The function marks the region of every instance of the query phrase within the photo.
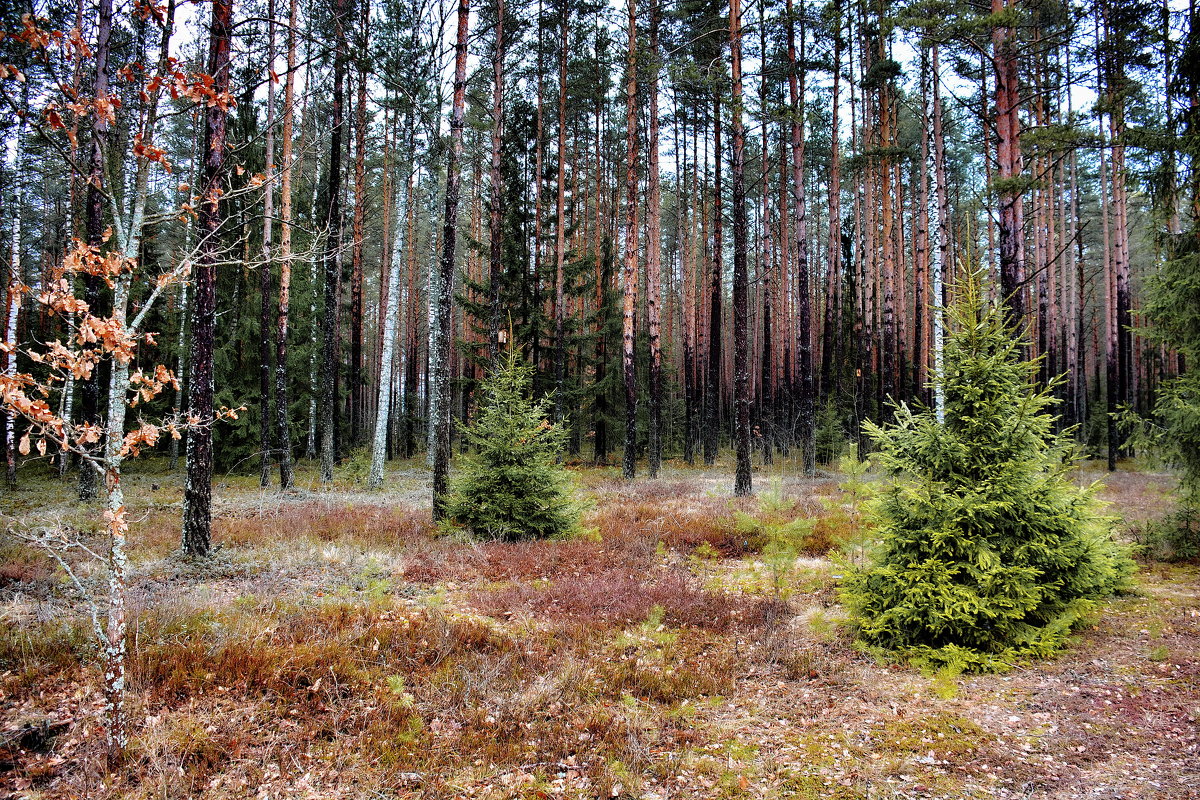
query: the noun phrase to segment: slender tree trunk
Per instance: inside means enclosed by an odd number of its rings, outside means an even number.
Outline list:
[[[712,218],[713,244],[709,295],[708,346],[708,364],[705,382],[705,396],[704,464],[711,467],[715,462],[719,447],[722,362],[722,276],[723,270],[722,211],[721,93],[719,87],[713,86],[714,189]]]
[[[85,202],[85,239],[88,246],[97,249],[102,248],[104,237],[104,160],[108,137],[108,122],[106,114],[95,114],[92,128],[92,138],[89,155],[88,189]],[[108,101],[108,65],[112,19],[112,0],[98,0],[97,33],[95,52],[96,69],[92,95],[97,102]],[[93,370],[93,374],[82,382],[80,423],[94,425],[99,424],[99,374]],[[97,498],[99,489],[98,474],[88,463],[80,463],[79,500],[90,502]],[[99,311],[101,280],[99,275],[84,275],[84,299],[94,315]]]
[[[321,319],[322,348],[319,382],[320,412],[320,479],[322,483],[332,483],[337,425],[338,317],[341,273],[342,215],[341,203],[344,120],[344,90],[347,56],[346,25],[349,12],[348,0],[333,0],[333,21],[335,37],[334,78],[330,114],[330,160],[327,185],[326,234],[323,277],[323,311]]]
[[[1118,360],[1118,328],[1116,309],[1115,276],[1113,266],[1114,255],[1110,242],[1109,178],[1107,162],[1102,147],[1100,155],[1101,211],[1103,220],[1104,306],[1106,341],[1105,339],[1105,409],[1107,456],[1107,469],[1115,472],[1118,453],[1118,438],[1115,415],[1117,410],[1119,377]]]
[[[696,337],[695,322],[696,300],[695,294],[697,253],[699,249],[695,240],[695,215],[693,207],[695,175],[695,164],[691,165],[691,177],[689,182],[688,145],[688,132],[685,120],[681,134],[679,130],[680,113],[676,102],[674,117],[676,121],[676,182],[678,202],[677,206],[678,216],[677,235],[683,243],[679,251],[679,265],[681,276],[680,328],[681,332],[681,359],[684,411],[683,458],[689,466],[694,463],[696,417],[695,344]],[[682,156],[682,166],[677,165]]]
[[[1020,139],[1019,96],[1019,81],[1015,33],[1012,27],[1000,23],[992,29],[996,113],[995,120],[1000,209],[999,217],[1000,287],[1007,322],[1014,330],[1023,331],[1025,322],[1024,282],[1023,207],[1022,192],[1016,184],[1023,171]],[[1015,9],[1014,0],[992,0],[992,15],[1002,15]]]
[[[183,502],[182,550],[189,555],[206,556],[211,548],[211,497],[213,464],[212,429],[214,418],[213,352],[216,308],[216,264],[219,259],[219,231],[222,221],[220,198],[224,180],[227,114],[223,106],[212,104],[205,113],[205,139],[200,208],[198,218],[199,250],[193,274],[194,300],[192,311],[192,359],[190,379],[189,415],[198,422],[187,439],[187,474]],[[220,95],[227,94],[230,86],[230,50],[232,30],[232,0],[213,0],[207,73],[213,77],[213,90]]]
[[[747,211],[745,192],[745,134],[742,113],[741,14],[740,0],[730,0],[730,39],[732,90],[732,165],[734,266],[733,289],[734,343],[735,434],[736,463],[734,495],[744,496],[752,493],[751,464],[750,415],[751,394],[748,343]]]
[[[1136,399],[1132,390],[1135,377],[1130,284],[1130,258],[1125,156],[1125,127],[1124,108],[1127,79],[1115,48],[1110,47],[1114,63],[1109,90],[1110,102],[1109,127],[1111,146],[1111,171],[1113,226],[1113,256],[1115,316],[1117,355],[1117,376],[1116,399],[1118,405],[1133,405]],[[1116,432],[1118,449],[1125,450],[1125,445],[1119,428]]]
[[[564,2],[560,8],[559,74],[557,172],[555,263],[554,332],[554,416],[556,421],[561,421],[564,416],[566,361],[565,323],[566,311],[565,286],[566,217],[565,213],[566,181],[566,158],[567,136],[566,132],[567,56],[569,5]]]
[[[352,223],[353,241],[351,275],[351,348],[350,371],[350,441],[353,446],[361,445],[365,433],[366,383],[363,371],[363,292],[364,270],[363,264],[367,197],[366,164],[367,96],[367,71],[359,56],[355,124],[354,211]],[[360,2],[360,42],[369,42],[370,2]]]
[[[937,245],[933,252],[932,279],[933,311],[932,348],[935,374],[943,377],[944,303],[944,273],[950,257],[949,213],[940,83],[939,48],[934,44],[931,54],[932,88],[932,115],[934,202],[931,211],[930,229],[937,231]],[[945,405],[944,382],[940,381],[935,387],[934,396],[935,412],[939,423],[944,421]]]
[[[804,474],[811,476],[815,471],[815,448],[814,435],[815,405],[812,356],[810,287],[809,280],[806,199],[805,187],[803,118],[805,105],[804,98],[803,64],[798,63],[795,38],[795,17],[792,1],[787,0],[788,28],[789,89],[791,106],[792,194],[795,217],[797,292],[797,355],[796,368],[797,436],[800,447]],[[803,53],[803,27],[801,33],[801,48]]]
[[[11,381],[16,375],[17,330],[20,310],[26,288],[22,280],[22,211],[24,203],[23,188],[27,123],[27,113],[22,113],[18,122],[12,173],[12,193],[9,211],[11,216],[11,240],[9,274],[6,296],[7,311],[5,323],[5,350],[3,354],[4,375]],[[5,416],[6,483],[10,487],[16,487],[16,430],[17,416],[15,410],[10,409]],[[22,90],[22,105],[27,108],[29,91],[27,81]]]
[[[648,172],[647,183],[647,317],[650,356],[648,382],[649,400],[648,471],[651,478],[658,478],[663,453],[662,416],[661,275],[661,195],[659,163],[658,77],[659,73],[659,15],[658,0],[650,0],[650,18],[648,112],[649,129],[647,147]]]
[[[897,249],[895,245],[895,200],[892,167],[893,159],[888,154],[894,143],[894,88],[888,78],[878,86],[878,138],[881,154],[876,160],[876,171],[878,182],[878,207],[880,227],[881,258],[878,262],[881,268],[879,285],[882,290],[882,302],[875,305],[881,316],[881,379],[879,397],[883,414],[883,405],[894,398],[899,388],[897,354],[899,349],[898,344],[895,303],[896,299],[896,271]],[[877,37],[874,67],[888,60],[885,36],[881,32]]]
[[[636,471],[636,440],[637,394],[634,354],[637,291],[638,287],[638,223],[637,168],[638,147],[636,106],[637,84],[637,21],[636,0],[627,0],[628,12],[628,28],[626,141],[627,155],[626,178],[626,222],[623,275],[623,313],[622,358],[626,405],[623,474],[626,479],[634,479]]]
[[[266,162],[263,207],[262,260],[259,266],[260,316],[259,356],[260,360],[260,487],[269,486],[271,478],[271,410],[270,406],[271,384],[271,285],[273,257],[274,197],[275,96],[274,83],[275,39],[275,0],[268,0],[267,107],[264,138]]]
[[[393,396],[393,390],[396,355],[395,351],[401,311],[400,306],[400,266],[403,260],[402,237],[404,207],[397,201],[396,206],[396,235],[387,278],[387,288],[381,296],[381,303],[384,307],[377,410],[372,447],[372,458],[368,481],[368,488],[376,488],[382,485],[387,454],[387,442]],[[411,183],[405,200],[410,206],[413,202]]]
[[[499,354],[501,319],[502,240],[503,186],[501,172],[502,147],[504,128],[504,106],[503,102],[505,47],[504,31],[505,17],[505,0],[497,0],[497,16],[493,57],[493,80],[491,154],[489,178],[490,188],[489,227],[489,318],[488,351],[489,361],[494,363]]]
[[[609,393],[607,385],[608,363],[608,336],[610,321],[611,255],[611,241],[603,227],[604,211],[605,173],[602,155],[602,136],[603,100],[598,98],[595,107],[596,199],[596,272],[595,303],[597,310],[597,333],[594,353],[596,390],[593,409],[594,423],[593,462],[598,465],[607,465],[609,448],[608,425]]]
[[[834,370],[841,371],[840,360],[842,356],[841,329],[841,288],[842,284],[841,239],[841,227],[840,120],[840,87],[843,39],[840,0],[835,5],[835,18],[830,143],[830,163],[828,204],[829,228],[827,247],[827,289],[824,326],[825,333],[822,354],[822,371],[821,390],[826,398],[834,397]]]
[[[452,293],[456,259],[457,225],[464,120],[469,0],[459,0],[457,28],[455,65],[442,249],[437,286],[435,332],[431,339],[436,351],[429,353],[433,384],[430,396],[430,423],[433,428],[433,516],[436,521],[444,518],[451,450],[450,364]]]
[[[406,223],[407,237],[406,252],[408,344],[403,362],[401,396],[403,420],[402,431],[402,453],[405,458],[412,458],[416,449],[416,409],[418,393],[418,362],[419,334],[418,311],[419,303],[416,279],[417,268],[416,257],[416,234],[415,201],[409,200]],[[410,170],[409,197],[412,198],[419,184],[414,171]],[[415,121],[410,119],[409,140],[410,154],[415,146]]]
[[[543,0],[538,0],[537,13],[537,48],[536,65],[537,79],[534,182],[534,214],[532,258],[533,264],[530,297],[533,314],[531,320],[542,315],[542,302],[540,290],[543,228],[542,224],[545,144],[543,107],[545,90],[543,10]],[[531,362],[534,368],[534,389],[538,387],[538,372],[541,368],[541,336],[537,324],[531,324]]]
[[[288,348],[292,254],[292,217],[293,121],[294,117],[297,26],[299,22],[298,0],[289,0],[289,21],[287,35],[287,71],[285,82],[282,131],[280,271],[275,367],[276,417],[279,446],[280,487],[284,491],[291,489],[293,481],[288,381]]]
[[[760,171],[762,175],[762,186],[760,194],[758,239],[760,243],[759,278],[762,285],[761,309],[762,319],[762,341],[758,351],[760,355],[758,408],[752,442],[762,447],[763,465],[773,465],[773,450],[775,445],[777,410],[776,384],[778,360],[772,326],[775,309],[774,274],[777,268],[775,257],[780,248],[776,248],[772,235],[769,185],[771,172],[769,140],[770,116],[768,112],[768,80],[765,74],[759,77],[759,99],[762,124]],[[766,9],[764,4],[759,5],[759,53],[767,53]]]
[[[921,158],[917,173],[918,183],[913,211],[916,233],[914,265],[914,333],[912,356],[915,394],[928,404],[927,388],[929,356],[927,311],[931,305],[928,295],[928,267],[930,259],[931,239],[929,184],[929,167],[930,151],[928,135],[922,134],[920,146]],[[921,131],[928,131],[930,126],[929,100],[930,88],[928,49],[922,48],[919,57],[920,74],[919,79],[921,99]]]

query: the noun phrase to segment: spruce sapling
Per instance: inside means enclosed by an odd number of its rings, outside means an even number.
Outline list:
[[[864,644],[935,668],[944,664],[971,670],[998,670],[1020,659],[1048,656],[1062,648],[1070,631],[1096,609],[1098,600],[1126,587],[1134,565],[1111,537],[1112,522],[1099,513],[1094,487],[1078,487],[1070,480],[1074,450],[1068,433],[1056,433],[1051,389],[1034,387],[1039,363],[1022,358],[1022,344],[1009,332],[998,309],[985,306],[978,274],[959,286],[960,301],[946,310],[953,329],[946,342],[944,369],[932,379],[945,390],[945,422],[939,424],[934,411],[897,406],[895,425],[881,427],[868,423],[865,430],[878,448],[877,461],[890,478],[876,499],[877,541],[864,567],[850,569],[840,591]]]

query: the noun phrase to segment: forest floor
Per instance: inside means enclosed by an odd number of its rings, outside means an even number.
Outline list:
[[[708,471],[672,465],[659,480],[624,483],[615,469],[577,469],[589,534],[562,542],[476,544],[436,535],[428,522],[429,471],[416,462],[394,466],[383,491],[363,492],[351,466],[330,490],[316,489],[311,471],[300,473],[301,489],[283,496],[246,477],[227,477],[215,487],[214,558],[198,563],[176,556],[182,481],[154,463],[127,478],[132,520],[130,727],[127,767],[107,776],[101,769],[100,678],[83,603],[52,564],[9,536],[0,545],[0,796],[39,798],[798,798],[1200,798],[1200,567],[1143,563],[1136,593],[1115,599],[1061,658],[986,676],[923,675],[911,668],[881,664],[855,649],[840,619],[830,545],[854,534],[856,512],[836,473],[807,481],[755,473],[760,500],[730,498],[731,463]],[[7,527],[53,524],[96,538],[99,514],[71,500],[72,486],[32,478],[0,499]],[[1110,475],[1084,467],[1079,480],[1105,479],[1104,497],[1126,533],[1170,507],[1170,477],[1131,469]],[[798,515],[816,520],[798,559],[781,565],[758,552],[762,530]],[[99,586],[101,571],[81,561],[76,567],[85,586]]]

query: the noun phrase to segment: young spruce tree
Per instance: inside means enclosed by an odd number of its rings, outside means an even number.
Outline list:
[[[463,433],[478,452],[464,463],[460,476],[453,482],[447,504],[447,519],[484,538],[510,540],[545,538],[568,533],[578,525],[580,510],[573,498],[570,474],[556,461],[569,431],[564,423],[551,424],[552,401],[532,399],[533,370],[511,346],[498,357],[494,371],[483,384],[480,410],[473,424]]]
[[[914,411],[902,403],[897,409],[895,425],[883,428],[867,423],[867,431],[879,449],[879,461],[891,478],[877,499],[878,544],[865,566],[849,572],[841,590],[863,642],[922,664],[978,671],[1001,669],[1015,660],[1047,656],[1062,648],[1068,633],[1094,609],[1098,600],[1126,586],[1134,565],[1111,537],[1111,523],[1098,513],[1093,487],[1078,488],[1069,478],[1073,452],[1069,435],[1055,433],[1052,393],[1033,387],[1039,363],[1021,359],[1021,345],[1006,326],[1001,312],[985,305],[977,275],[960,287],[961,301],[946,311],[953,328],[945,344],[944,369],[932,379],[946,391],[945,422],[940,424],[932,410]]]

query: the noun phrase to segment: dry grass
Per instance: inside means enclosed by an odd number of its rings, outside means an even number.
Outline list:
[[[681,569],[667,569],[648,574],[640,570],[618,567],[580,574],[569,580],[539,584],[524,583],[506,586],[497,590],[480,589],[471,594],[470,602],[483,613],[500,618],[522,615],[554,624],[566,624],[594,627],[632,624],[647,618],[656,607],[663,609],[667,625],[722,632],[757,628],[772,624],[786,614],[786,608],[776,601],[702,590],[690,575]]]
[[[219,511],[213,521],[213,540],[225,548],[242,548],[285,543],[291,545],[332,543],[367,548],[397,548],[429,536],[433,528],[427,512],[406,506],[364,505],[318,500],[274,503]],[[152,511],[144,520],[134,521],[132,541],[137,555],[144,558],[162,558],[178,549],[180,536],[178,511]]]
[[[250,483],[223,490],[215,532],[219,558],[207,567],[175,560],[178,512],[167,504],[176,488],[134,485],[135,551],[129,692],[132,736],[126,768],[106,778],[100,767],[100,681],[80,606],[39,556],[6,544],[0,578],[0,796],[51,798],[242,798],[256,796],[334,798],[860,798],[1076,797],[1095,788],[1127,798],[1189,797],[1200,715],[1200,573],[1189,567],[1155,567],[1143,576],[1144,594],[1116,601],[1100,626],[1058,661],[999,676],[929,678],[871,662],[855,651],[838,620],[832,563],[819,557],[852,534],[855,520],[817,500],[837,495],[828,482],[792,482],[787,501],[735,500],[710,493],[722,476],[703,474],[691,481],[676,464],[665,480],[625,485],[612,470],[578,470],[594,501],[586,521],[593,534],[564,542],[467,543],[434,536],[423,508],[344,495],[269,500]],[[755,533],[799,516],[816,520],[783,589],[767,584]],[[1153,514],[1164,482],[1141,474],[1109,482],[1114,511]],[[735,511],[757,521],[738,527]]]

